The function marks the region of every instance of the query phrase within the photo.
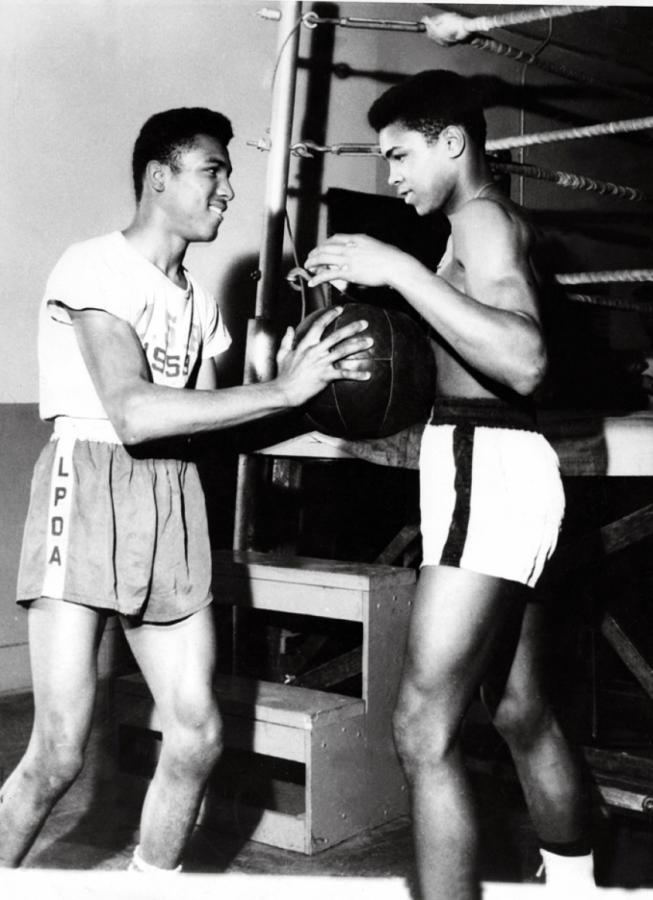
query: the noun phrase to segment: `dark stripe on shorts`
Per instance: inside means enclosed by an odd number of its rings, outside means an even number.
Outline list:
[[[475,426],[467,423],[455,427],[453,433],[453,448],[455,472],[454,487],[456,498],[449,532],[442,553],[440,564],[459,567],[467,535],[470,516],[472,481],[472,463]]]

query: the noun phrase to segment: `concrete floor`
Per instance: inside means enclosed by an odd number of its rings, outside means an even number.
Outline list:
[[[100,693],[96,718],[83,773],[51,815],[24,864],[26,868],[102,870],[124,870],[137,840],[139,811],[146,781],[119,771],[115,756],[115,734],[106,687]],[[413,873],[410,823],[406,816],[311,857],[249,841],[245,836],[226,836],[200,827],[194,832],[185,859],[185,871],[192,873],[233,873],[400,878],[410,881]],[[540,861],[536,843],[517,784],[511,779],[499,779],[477,774],[474,779],[477,787],[483,838],[482,875],[485,882],[531,883]],[[602,818],[600,843],[597,852],[598,881],[602,886],[630,888],[653,887],[653,823],[641,817],[610,813]],[[5,778],[19,759],[28,738],[31,725],[32,703],[30,695],[0,696],[0,777]]]

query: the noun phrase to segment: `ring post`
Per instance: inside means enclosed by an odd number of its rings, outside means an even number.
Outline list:
[[[272,320],[281,276],[285,212],[294,106],[300,21],[302,12],[302,2],[280,3],[276,66],[273,85],[270,125],[270,153],[268,158],[263,229],[259,262],[260,277],[257,286],[255,309],[255,319],[249,321],[245,353],[244,383],[250,383],[261,380],[260,359],[255,359],[256,348],[262,342],[257,339],[260,331],[270,359],[262,366],[267,378],[272,370],[275,350],[274,341],[270,339]],[[241,455],[238,462],[233,549],[247,549],[252,539],[251,514],[253,507],[254,466],[256,461],[245,455]]]

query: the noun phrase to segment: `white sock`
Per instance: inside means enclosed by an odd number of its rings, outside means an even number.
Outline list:
[[[567,856],[540,849],[545,875],[545,882],[547,886],[560,889],[565,887],[577,889],[586,886],[595,886],[594,877],[594,861],[592,852],[581,856]]]
[[[136,845],[130,863],[128,867],[128,871],[133,871],[146,874],[179,874],[182,870],[182,864],[173,869],[165,869],[146,862],[143,858],[140,852],[140,845]]]

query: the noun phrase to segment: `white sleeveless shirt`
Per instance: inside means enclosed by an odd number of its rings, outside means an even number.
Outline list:
[[[185,388],[198,360],[214,357],[227,349],[231,341],[215,299],[200,287],[184,269],[188,288],[180,288],[129,244],[120,231],[69,246],[55,266],[48,280],[40,312],[38,350],[39,361],[40,415],[44,420],[59,416],[100,419],[108,419],[81,354],[68,310],[96,309],[105,311],[126,321],[133,327],[143,347],[154,383],[170,387]]]

